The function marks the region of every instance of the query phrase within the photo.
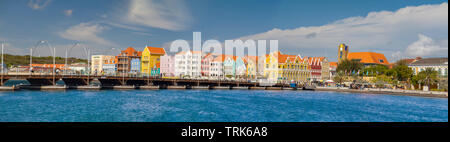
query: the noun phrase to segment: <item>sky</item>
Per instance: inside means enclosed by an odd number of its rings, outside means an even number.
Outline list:
[[[370,1],[350,0],[198,0],[25,0],[0,0],[0,40],[5,46],[5,52],[11,54],[30,55],[30,48],[35,48],[32,55],[47,56],[52,54],[48,47],[56,47],[56,55],[64,58],[66,49],[72,48],[67,56],[84,58],[88,55],[84,48],[90,49],[92,54],[102,54],[117,55],[119,51],[131,46],[142,51],[146,45],[157,47],[169,48],[172,41],[180,39],[192,41],[193,32],[201,32],[203,41],[213,39],[221,41],[238,39],[269,40],[279,40],[279,50],[286,54],[298,54],[302,56],[326,56],[332,61],[337,61],[337,48],[340,43],[346,43],[350,48],[350,52],[376,52],[383,53],[392,62],[401,58],[430,57],[448,57],[448,0],[376,0]],[[37,44],[44,39],[48,44]]]

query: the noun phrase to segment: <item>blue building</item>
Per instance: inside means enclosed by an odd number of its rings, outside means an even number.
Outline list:
[[[141,63],[140,58],[132,58],[131,61],[131,66],[130,73],[140,73],[141,67]]]

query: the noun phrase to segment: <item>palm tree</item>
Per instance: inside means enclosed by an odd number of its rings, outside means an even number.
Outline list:
[[[425,83],[429,88],[429,86],[434,84],[439,80],[438,76],[438,72],[431,68],[426,68],[425,70],[418,73],[418,76],[417,74],[420,83]]]

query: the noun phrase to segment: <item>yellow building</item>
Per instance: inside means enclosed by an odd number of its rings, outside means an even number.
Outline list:
[[[266,67],[264,71],[264,75],[268,80],[272,82],[285,83],[305,83],[310,74],[308,68],[308,61],[307,63],[308,58],[302,58],[301,56],[297,55],[285,55],[280,52],[275,52],[268,55],[267,54],[266,63]]]
[[[247,78],[252,79],[256,79],[257,73],[257,66],[258,68],[257,64],[258,58],[257,56],[248,56],[246,57],[247,65],[246,63],[247,68],[247,72],[246,74]]]
[[[338,63],[342,61],[342,60],[346,60],[348,56],[349,52],[349,48],[348,46],[344,44],[340,44],[338,48]]]
[[[141,60],[141,73],[149,75],[151,74],[152,69],[157,69],[159,66],[160,68],[160,57],[165,55],[166,53],[164,49],[164,48],[153,47],[149,47],[147,46],[142,53]]]

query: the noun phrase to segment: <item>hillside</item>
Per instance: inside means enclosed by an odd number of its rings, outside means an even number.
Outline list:
[[[13,66],[24,65],[26,66],[30,64],[30,57],[29,55],[25,55],[21,56],[22,55],[16,55],[4,54],[4,60],[5,64],[9,67]],[[52,64],[53,62],[53,57],[49,56],[50,57],[34,57],[33,55],[33,64]],[[87,59],[69,58],[67,63],[69,64],[82,62],[87,63]],[[56,57],[56,64],[64,64],[65,62],[65,58],[60,57]]]

